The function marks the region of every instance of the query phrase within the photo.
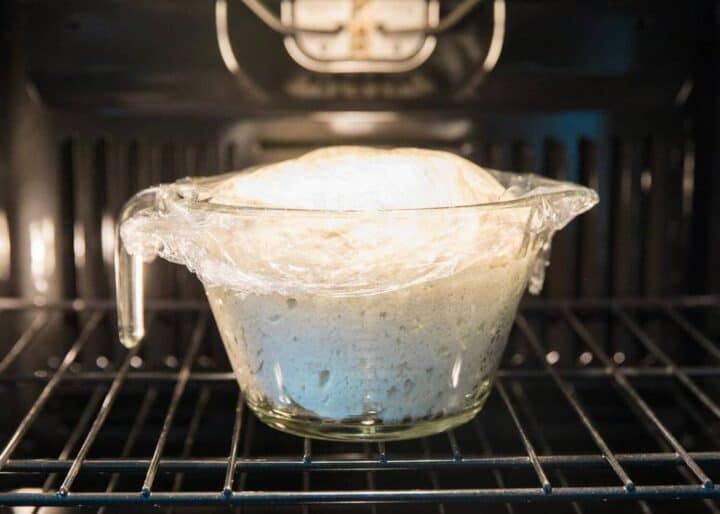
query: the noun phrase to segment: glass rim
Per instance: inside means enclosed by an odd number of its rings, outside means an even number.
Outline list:
[[[198,210],[233,214],[285,214],[345,215],[418,214],[445,213],[453,212],[502,210],[514,208],[531,207],[536,204],[539,200],[554,201],[575,197],[587,197],[589,202],[595,204],[599,199],[597,193],[592,189],[581,186],[574,186],[574,188],[560,191],[531,193],[521,197],[489,202],[448,206],[441,206],[381,209],[335,209],[301,208],[269,206],[235,205],[217,203],[207,200],[196,200],[191,199],[184,203],[187,207]]]

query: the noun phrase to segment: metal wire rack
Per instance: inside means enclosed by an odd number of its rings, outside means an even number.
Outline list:
[[[555,511],[588,512],[602,500],[621,500],[615,511],[660,512],[679,498],[687,512],[718,512],[720,469],[720,347],[720,296],[661,298],[585,299],[569,301],[534,300],[523,303],[491,396],[484,410],[471,422],[451,432],[419,440],[373,445],[304,440],[267,429],[245,408],[205,303],[193,301],[157,301],[149,303],[150,329],[144,345],[126,352],[116,343],[112,302],[77,300],[51,303],[0,297],[0,449],[0,506],[94,506],[102,511],[121,505],[218,508],[284,505],[299,509],[328,509],[337,504],[364,511],[413,504],[412,511],[463,511],[484,502],[487,511],[521,512],[527,502],[556,501]]]

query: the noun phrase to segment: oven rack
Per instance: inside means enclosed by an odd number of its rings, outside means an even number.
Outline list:
[[[125,352],[114,339],[114,304],[108,301],[71,300],[54,302],[0,297],[0,313],[19,324],[18,336],[6,342],[0,334],[0,396],[24,398],[26,388],[35,396],[20,409],[5,407],[7,422],[0,424],[0,505],[60,506],[165,505],[173,506],[284,505],[338,504],[432,503],[442,510],[451,504],[504,503],[510,512],[514,503],[532,501],[566,502],[582,513],[582,505],[597,500],[623,500],[652,513],[654,502],[679,499],[696,502],[701,511],[718,512],[720,469],[720,389],[720,348],[717,344],[720,295],[701,296],[559,300],[532,299],[523,303],[488,405],[470,424],[417,442],[419,450],[407,450],[405,443],[352,444],[319,442],[283,435],[261,425],[244,406],[226,362],[202,365],[210,346],[220,347],[206,303],[199,301],[148,301],[148,318],[156,322],[165,315],[192,327],[179,332],[188,342],[164,365],[141,364],[143,353],[168,342],[154,339],[152,328],[144,344]],[[34,425],[54,411],[73,411],[62,398],[79,392],[86,395],[54,456],[43,455]],[[226,453],[209,457],[200,441],[211,397],[236,398],[219,406],[229,437],[215,441]],[[58,338],[57,322],[75,326],[72,338],[55,345],[65,352],[47,369],[20,365],[42,345]],[[132,392],[142,398],[130,419],[120,420],[112,411],[117,402]],[[608,419],[597,412],[597,390],[616,390],[619,400]],[[94,455],[98,440],[119,430],[121,436],[113,457]],[[585,438],[585,445],[558,449],[557,438],[551,443],[553,430],[572,425],[568,438]],[[105,365],[105,370],[79,363],[95,344],[116,356],[94,361]],[[617,435],[615,413],[623,411],[635,419],[641,429]],[[184,477],[197,473],[218,478],[211,487],[190,486]],[[265,441],[275,438],[291,449],[280,455],[257,443],[260,431]],[[491,438],[516,440],[512,451],[494,447]],[[151,450],[139,456],[135,447],[143,436],[152,440]],[[269,488],[253,487],[249,479],[256,473],[268,478]],[[180,406],[191,394],[196,399],[181,423]],[[379,485],[381,476],[398,472],[405,478]],[[563,408],[562,416],[547,422],[540,414]],[[135,477],[139,487],[122,490],[124,477]],[[176,451],[167,450],[173,433],[182,432]],[[636,439],[655,449],[627,451]],[[603,478],[583,482],[583,473],[597,471]],[[336,488],[321,487],[327,476],[337,478]],[[462,487],[453,479],[460,471],[464,475]],[[297,475],[302,480],[283,482],[286,475]],[[466,484],[477,474],[477,486]],[[537,388],[540,400],[529,398]],[[360,475],[363,487],[353,486]],[[154,412],[160,422],[149,422]]]

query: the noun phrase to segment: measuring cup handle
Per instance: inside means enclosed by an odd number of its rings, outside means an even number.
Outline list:
[[[129,348],[136,346],[143,338],[145,334],[144,311],[144,290],[143,269],[144,263],[142,255],[132,255],[128,252],[120,234],[121,227],[125,221],[141,210],[149,208],[154,208],[157,190],[155,187],[140,192],[131,198],[123,208],[116,226],[115,239],[115,277],[117,310],[119,338],[123,345]]]

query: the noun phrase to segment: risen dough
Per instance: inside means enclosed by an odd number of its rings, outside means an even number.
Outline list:
[[[252,172],[236,175],[218,185],[212,196],[215,203],[231,205],[245,205],[311,209],[351,210],[400,209],[470,205],[495,201],[506,191],[489,172],[467,160],[447,152],[410,148],[385,150],[366,147],[344,146],[316,150],[301,157],[260,168]]]
[[[254,235],[268,262],[287,277],[300,270],[306,287],[280,293],[239,295],[227,287],[207,287],[208,296],[237,377],[251,405],[258,410],[290,418],[300,416],[333,421],[400,424],[472,411],[484,400],[527,278],[528,258],[518,253],[524,223],[513,223],[517,213],[454,209],[405,213],[387,210],[466,206],[496,201],[506,191],[492,174],[466,160],[449,153],[415,149],[382,150],[358,147],[336,147],[313,152],[295,160],[287,161],[228,178],[212,190],[211,202],[227,205],[363,211],[346,215],[307,215],[303,213],[248,224],[243,230]],[[346,288],[341,295],[316,294],[323,285]]]

